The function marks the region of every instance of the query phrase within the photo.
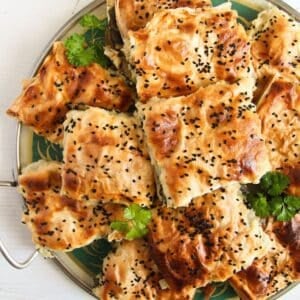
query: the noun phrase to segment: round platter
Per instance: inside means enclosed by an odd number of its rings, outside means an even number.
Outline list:
[[[102,239],[97,241],[86,247],[78,249],[68,253],[55,254],[55,261],[68,276],[89,293],[93,296],[92,289],[95,285],[95,278],[100,271],[102,262],[104,258],[111,249],[110,243],[106,240]],[[25,166],[32,162],[42,159],[51,160],[62,160],[62,150],[57,146],[34,134],[30,129],[25,126],[19,125],[17,137],[17,165],[19,172]],[[106,18],[106,1],[102,0],[96,0],[82,10],[68,21],[51,40],[34,67],[33,76],[37,71],[42,62],[50,51],[52,45],[55,40],[63,40],[72,33],[79,30],[77,25],[78,21],[84,14],[89,13],[95,14],[100,18]],[[238,11],[239,17],[239,21],[246,27],[251,20],[255,19],[258,13],[272,3],[288,13],[300,22],[300,14],[287,5],[283,2],[275,0],[269,1],[262,0],[258,1],[244,0],[232,0],[232,8]],[[216,284],[215,292],[211,299],[234,299],[238,298],[236,294],[227,282]],[[286,293],[287,291],[295,286],[295,283],[271,298],[275,299]],[[204,298],[204,294],[199,290],[196,294],[194,299],[199,300]],[[214,6],[227,2],[226,0],[211,0]]]

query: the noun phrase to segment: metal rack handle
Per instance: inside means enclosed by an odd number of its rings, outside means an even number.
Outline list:
[[[16,259],[12,257],[7,249],[1,240],[0,238],[0,251],[3,256],[9,264],[13,267],[17,269],[23,269],[29,266],[32,262],[37,256],[38,255],[38,251],[36,250],[25,260],[22,262],[17,261]],[[10,187],[15,188],[17,185],[17,181],[15,180],[11,181],[0,181],[0,188],[5,188]]]

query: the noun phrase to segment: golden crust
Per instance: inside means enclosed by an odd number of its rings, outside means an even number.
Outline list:
[[[274,250],[272,250],[264,257],[257,261],[245,271],[242,271],[230,279],[230,283],[234,288],[241,299],[249,300],[250,299],[266,299],[270,296],[278,292],[282,289],[286,287],[291,280],[293,275],[291,272],[291,258],[282,246],[274,240],[272,245]]]
[[[121,111],[126,111],[132,102],[132,95],[130,90],[126,85],[124,80],[104,69],[100,65],[94,64],[87,67],[75,67],[69,64],[65,54],[65,49],[62,42],[55,42],[51,53],[47,56],[36,76],[26,83],[21,94],[10,107],[7,111],[8,114],[16,118],[23,123],[31,127],[36,133],[44,136],[52,142],[56,143],[61,141],[63,134],[62,125],[65,119],[66,113],[73,107],[82,104],[100,107],[108,109],[115,109]]]
[[[224,5],[214,8],[208,8],[203,11],[186,8],[173,9],[159,12],[154,16],[144,29],[129,32],[129,38],[125,46],[125,52],[136,76],[137,86],[137,93],[141,102],[146,102],[153,97],[165,98],[190,94],[200,87],[222,80],[232,83],[241,78],[253,76],[251,60],[249,39],[243,27],[237,21],[237,13],[230,9],[230,5]]]
[[[299,23],[294,20],[288,15],[274,6],[271,8],[263,11],[258,15],[257,19],[253,21],[249,33],[251,41],[251,52],[253,59],[253,64],[259,80],[264,76],[270,74],[274,74],[278,72],[295,76],[300,80],[300,42],[300,30]]]
[[[103,264],[102,277],[101,275],[99,285],[94,291],[95,295],[102,300],[106,300],[110,299],[117,300],[153,299],[162,300],[192,300],[195,292],[195,288],[190,287],[183,290],[173,290],[164,285],[164,278],[152,259],[149,251],[149,247],[145,241],[141,240],[136,240],[134,241],[123,241],[118,247],[115,252],[109,254],[105,259]]]
[[[266,147],[262,139],[260,121],[255,111],[255,105],[251,103],[252,92],[252,80],[242,80],[238,83],[231,85],[220,83],[203,88],[188,96],[168,99],[162,101],[156,99],[144,105],[140,104],[138,107],[139,115],[143,121],[143,126],[151,159],[155,167],[158,180],[161,186],[168,205],[175,207],[188,205],[193,198],[215,190],[221,186],[225,186],[233,182],[248,183],[257,183],[262,175],[270,170]]]
[[[289,188],[291,193],[295,195],[300,195],[300,108],[300,86],[299,82],[291,81],[289,77],[278,77],[276,75],[272,82],[264,93],[258,104],[258,113],[262,122],[262,132],[265,139],[271,163],[273,170],[278,170],[283,172],[289,176],[291,180],[291,184]]]
[[[117,23],[122,36],[125,37],[127,36],[129,30],[135,31],[141,28],[143,28],[156,12],[166,9],[171,9],[181,7],[202,8],[211,6],[211,0],[167,0],[169,1],[161,0],[117,0],[115,7]]]
[[[257,299],[266,299],[275,294],[295,281],[300,281],[300,241],[299,237],[300,233],[300,215],[298,214],[289,222],[275,222],[272,226],[271,230],[267,231],[272,241],[272,247],[265,257],[255,261],[249,268],[238,273],[231,278],[230,282],[242,300]]]
[[[82,247],[101,237],[106,237],[112,233],[110,226],[111,220],[122,220],[123,212],[123,207],[116,204],[108,204],[101,206],[94,203],[85,203],[60,195],[61,181],[61,172],[62,164],[57,162],[38,161],[25,168],[19,178],[20,189],[25,201],[27,209],[24,213],[23,218],[23,222],[27,225],[31,232],[33,241],[37,248],[56,251],[70,251],[76,248]]]
[[[248,209],[244,203],[239,184],[233,184],[227,187],[194,199],[189,207],[180,209],[158,208],[154,211],[148,234],[152,257],[153,257],[170,286],[176,288],[181,288],[188,286],[202,287],[211,282],[225,281],[236,272],[251,265],[254,259],[262,257],[268,251],[270,242],[253,211]]]
[[[294,216],[292,220],[288,222],[273,222],[272,226],[272,230],[278,240],[284,247],[288,249],[292,257],[294,265],[293,269],[296,273],[298,279],[300,279],[300,215],[299,213]]]
[[[95,200],[101,202],[116,202],[126,204],[134,203],[149,206],[155,194],[155,186],[152,168],[146,151],[144,145],[143,133],[136,119],[126,114],[118,114],[98,108],[90,108],[84,111],[72,111],[67,115],[67,119],[64,125],[65,129],[64,138],[64,163],[62,176],[63,180],[62,193],[72,198],[84,200]]]

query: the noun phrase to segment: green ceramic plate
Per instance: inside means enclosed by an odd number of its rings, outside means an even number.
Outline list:
[[[110,250],[112,245],[106,240],[102,239],[97,241],[86,247],[78,249],[66,254],[65,253],[56,255],[55,261],[59,264],[64,272],[71,277],[74,281],[88,292],[92,294],[92,288],[94,287],[96,275],[100,272],[103,260]],[[18,157],[17,161],[19,170],[29,163],[40,159],[53,160],[62,160],[62,151],[59,147],[32,133],[32,131],[26,127],[20,125],[18,133]],[[262,10],[272,3],[280,7],[299,20],[299,14],[291,8],[282,2],[276,0],[270,1],[233,0],[232,5],[233,9],[237,10],[239,15],[239,20],[245,27],[257,16],[258,12]],[[88,12],[93,13],[101,17],[105,17],[106,13],[105,1],[99,0],[94,2],[81,11],[63,26],[56,36],[51,40],[36,65],[33,74],[35,73],[49,51],[54,40],[59,40],[63,39],[71,33],[78,30],[77,23],[80,17]],[[215,292],[212,298],[216,300],[223,299],[237,299],[236,294],[227,282],[223,283],[217,283]],[[195,296],[196,300],[205,299],[203,294],[200,289]],[[218,5],[228,1],[220,0],[212,0],[213,5]],[[288,290],[286,288],[280,295]]]

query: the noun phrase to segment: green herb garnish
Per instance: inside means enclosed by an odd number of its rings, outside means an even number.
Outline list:
[[[257,216],[262,217],[266,217],[270,215],[269,203],[265,195],[261,193],[258,193],[254,194],[249,194],[247,198],[248,202],[250,203],[252,207],[255,211]]]
[[[112,229],[117,230],[125,234],[125,238],[129,240],[140,238],[147,234],[148,231],[147,226],[151,219],[151,211],[136,204],[133,204],[128,207],[124,209],[124,215],[125,221],[113,221],[110,225]]]
[[[261,188],[271,196],[275,196],[279,195],[288,187],[289,183],[289,177],[279,172],[269,172],[263,176],[260,181],[260,184]]]
[[[109,60],[104,54],[104,47],[105,43],[104,38],[107,25],[107,20],[99,20],[96,16],[87,14],[80,19],[79,23],[83,28],[88,29],[82,34],[74,33],[65,41],[66,53],[68,60],[72,65],[77,66],[87,66],[93,63],[98,63],[104,67],[107,67],[109,64]]]
[[[278,221],[287,221],[291,220],[294,215],[300,210],[300,197],[288,195],[285,191],[289,184],[289,177],[279,172],[267,172],[261,179],[259,184],[255,187],[255,191],[249,192],[247,195],[247,200],[248,202],[254,210],[257,216],[262,217],[274,216]]]
[[[67,57],[69,61],[72,65],[79,66],[86,66],[94,62],[95,55],[95,51],[93,48],[87,47],[86,48],[86,44],[84,36],[75,33],[66,40],[65,45],[65,46],[67,50]]]
[[[105,30],[107,25],[107,23],[106,19],[102,20],[100,20],[94,15],[86,14],[88,15],[84,15],[80,20],[79,23],[82,27],[90,29],[97,29]]]

